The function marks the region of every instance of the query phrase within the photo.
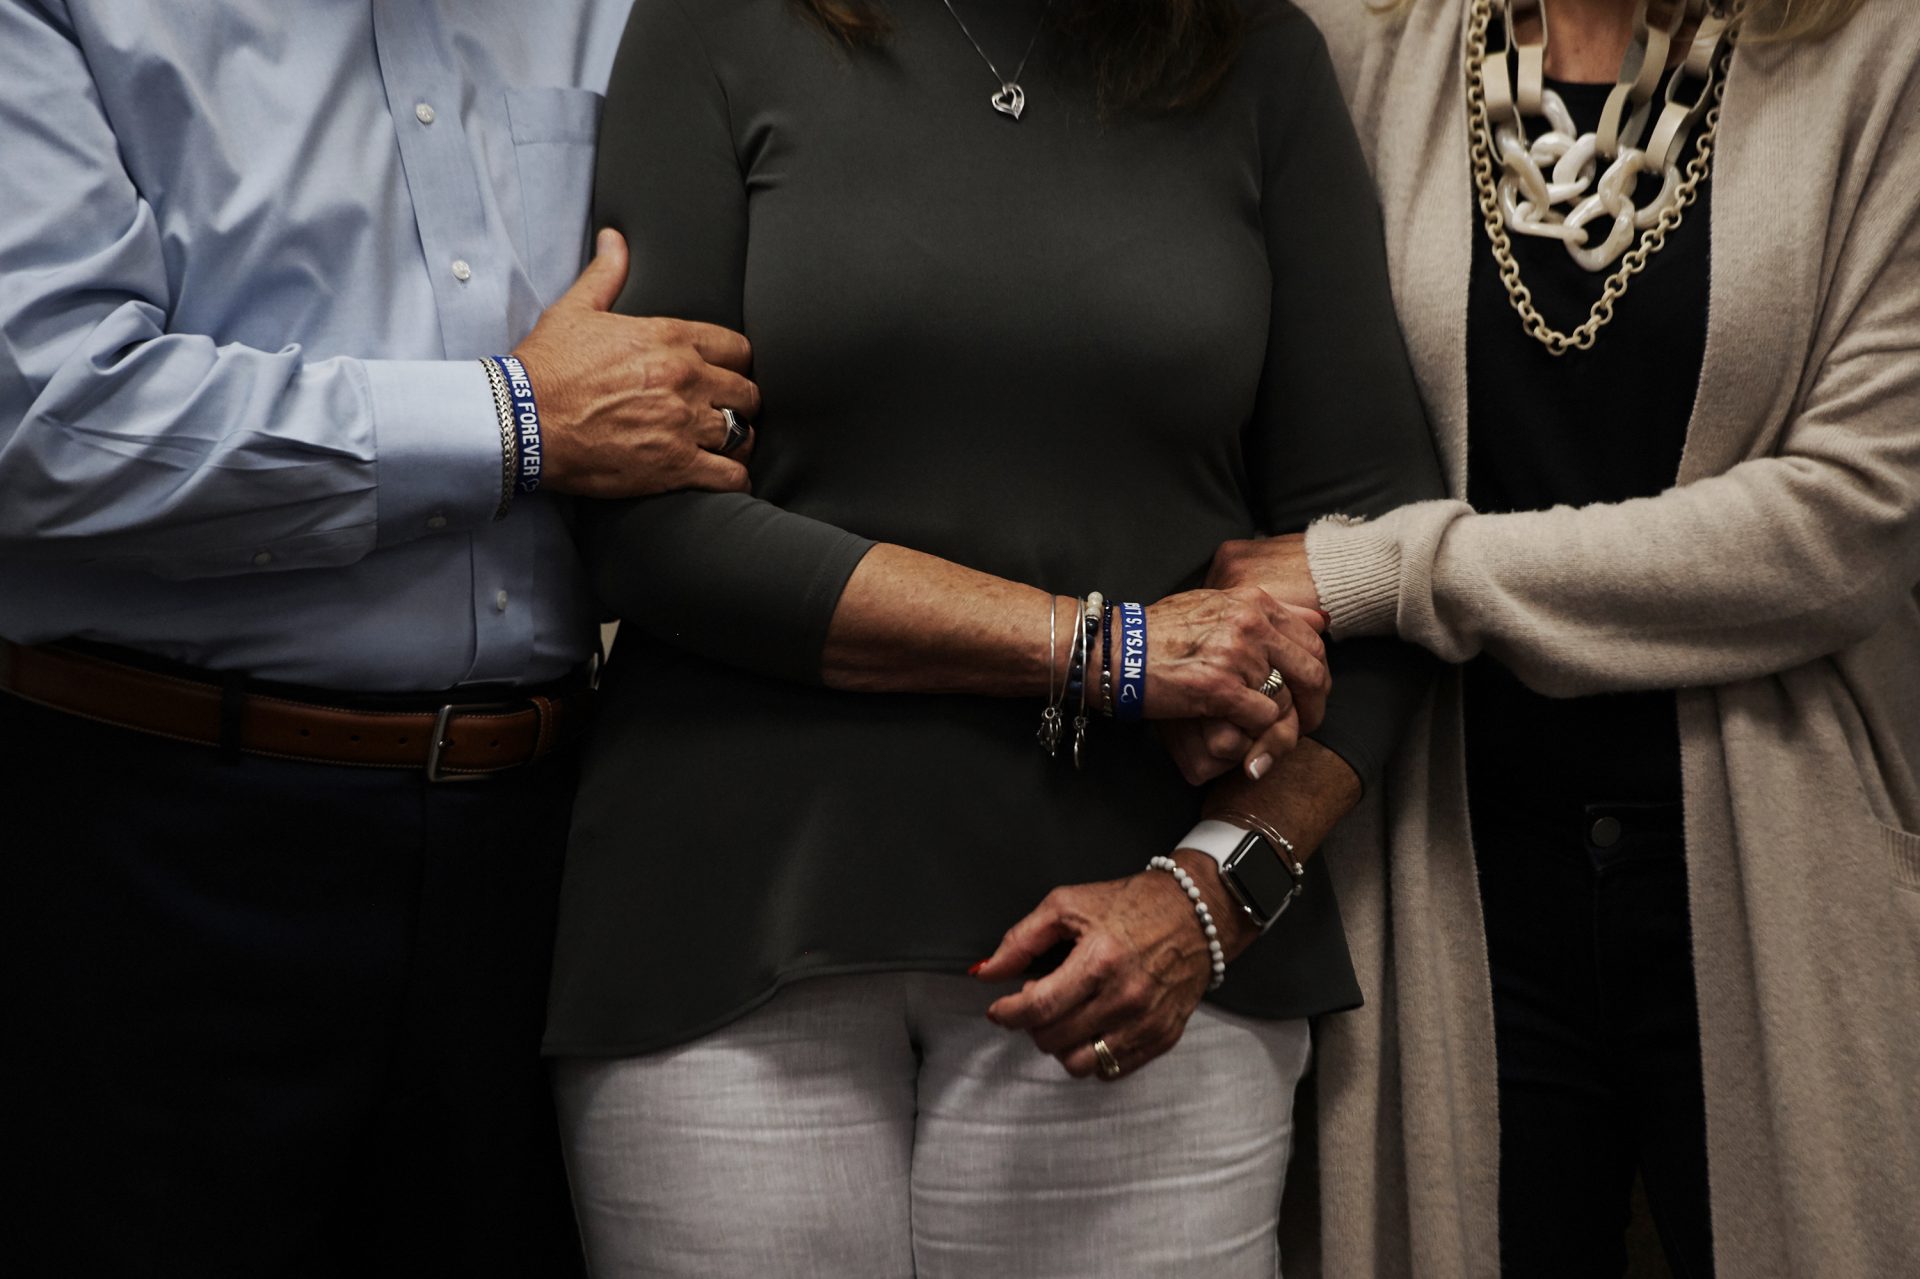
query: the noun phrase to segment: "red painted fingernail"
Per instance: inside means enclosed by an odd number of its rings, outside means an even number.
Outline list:
[[[986,966],[989,961],[984,959],[970,966],[967,971],[969,975],[978,975],[981,970]]]

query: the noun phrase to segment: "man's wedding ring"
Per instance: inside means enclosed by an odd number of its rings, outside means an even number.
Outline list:
[[[1097,1038],[1090,1043],[1097,1062],[1099,1072],[1102,1078],[1109,1080],[1117,1079],[1121,1073],[1121,1066],[1116,1056],[1103,1038]]]
[[[1271,668],[1266,678],[1257,690],[1260,694],[1269,698],[1277,699],[1278,695],[1286,690],[1286,681],[1281,671]]]
[[[750,433],[750,429],[733,410],[722,407],[721,411],[727,430],[726,439],[718,451],[724,455],[730,455],[746,441]]]

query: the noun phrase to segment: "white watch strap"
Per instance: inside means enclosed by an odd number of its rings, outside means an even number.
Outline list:
[[[1179,843],[1178,847],[1203,853],[1222,866],[1251,832],[1247,829],[1219,820],[1206,820],[1197,824]]]

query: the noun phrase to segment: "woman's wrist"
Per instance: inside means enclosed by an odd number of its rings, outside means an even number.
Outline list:
[[[1311,525],[1305,535],[1306,565],[1319,606],[1329,617],[1331,633],[1341,638],[1395,633],[1403,563],[1401,544],[1390,524],[1332,516]]]
[[[1206,854],[1190,849],[1180,849],[1168,854],[1175,863],[1186,872],[1202,895],[1218,933],[1218,939],[1229,964],[1259,937],[1260,933],[1237,904],[1222,879],[1218,862]]]
[[[1104,716],[1138,720],[1145,689],[1145,612],[1138,604],[1110,602],[1097,590],[1081,597],[1052,596],[1047,614],[1046,693],[1036,740],[1052,756],[1066,743],[1076,767],[1084,762],[1092,720]]]

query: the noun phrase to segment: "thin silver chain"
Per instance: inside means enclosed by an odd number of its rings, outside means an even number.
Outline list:
[[[1044,7],[1029,44],[1012,78],[1002,77],[997,68],[974,37],[949,0],[943,2],[969,42],[988,67],[1003,88],[1017,86],[1045,24],[1045,20],[1052,6],[1052,0]]]

